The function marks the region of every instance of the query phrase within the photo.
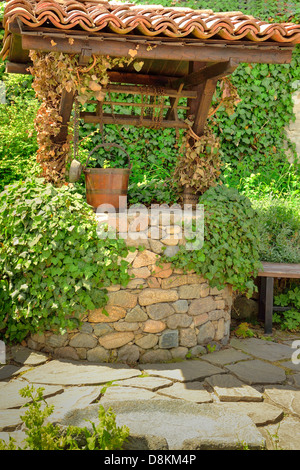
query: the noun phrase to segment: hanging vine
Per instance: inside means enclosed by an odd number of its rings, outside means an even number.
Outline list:
[[[219,102],[216,106],[211,108],[208,114],[208,118],[203,135],[197,136],[192,129],[192,123],[188,121],[189,126],[182,140],[182,145],[179,152],[180,156],[175,169],[175,177],[181,185],[191,188],[196,193],[202,194],[211,187],[215,186],[221,173],[220,140],[213,132],[210,120],[222,105],[228,115],[233,114],[236,106],[240,101],[236,88],[228,77],[224,77],[220,83],[221,97]]]
[[[108,70],[116,66],[121,67],[132,62],[133,57],[113,58],[106,56],[93,56],[87,66],[79,66],[79,56],[53,52],[48,53],[31,51],[30,55],[33,65],[29,70],[34,77],[33,87],[41,104],[35,120],[35,127],[37,131],[38,148],[37,159],[41,166],[43,174],[46,180],[58,185],[62,184],[65,180],[64,176],[66,162],[70,152],[70,134],[61,142],[54,141],[62,129],[62,118],[60,114],[61,97],[64,90],[73,94],[82,106],[89,100],[95,97],[98,101],[102,101],[105,96],[104,88],[109,83]]]

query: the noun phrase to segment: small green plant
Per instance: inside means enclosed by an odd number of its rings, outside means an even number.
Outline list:
[[[207,344],[207,346],[206,346],[209,353],[211,353],[215,351],[216,349],[216,345],[213,345]]]
[[[129,430],[127,426],[117,427],[116,422],[115,415],[110,407],[106,412],[102,405],[100,405],[98,414],[99,424],[89,421],[92,426],[92,431],[85,427],[83,428],[72,426],[66,428],[53,424],[49,422],[45,424],[46,419],[54,412],[54,406],[49,406],[43,397],[43,388],[41,387],[35,390],[33,386],[28,386],[20,390],[20,396],[29,398],[31,401],[23,406],[28,408],[25,413],[21,418],[25,426],[25,432],[27,436],[23,442],[23,447],[17,447],[16,442],[11,436],[8,443],[0,439],[0,450],[21,450],[25,449],[30,450],[116,450],[121,449],[129,434]]]
[[[234,330],[234,334],[238,337],[244,338],[251,337],[255,336],[254,332],[249,328],[249,324],[245,322],[243,323],[242,323]]]

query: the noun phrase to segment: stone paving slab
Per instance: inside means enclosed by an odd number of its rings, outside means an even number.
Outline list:
[[[51,421],[55,420],[59,420],[67,411],[76,408],[83,408],[91,404],[100,397],[101,387],[97,386],[77,386],[73,387],[68,387],[64,389],[63,393],[56,395],[46,399],[47,405],[54,405],[54,411],[51,415]]]
[[[173,382],[171,380],[159,377],[140,376],[134,378],[122,380],[122,381],[115,382],[116,384],[124,386],[124,387],[127,386],[147,389],[154,392],[162,388],[166,387],[171,386]]]
[[[138,376],[142,373],[139,370],[131,368],[122,364],[90,364],[76,361],[52,360],[52,361],[28,371],[21,376],[30,383],[66,385],[89,385],[104,384],[113,380],[119,380],[126,379]]]
[[[261,429],[261,432],[265,439],[268,444],[268,450],[300,450],[300,443],[299,434],[300,424],[298,420],[291,416],[287,416],[281,421],[277,424],[273,424]]]
[[[217,374],[219,375],[214,375],[205,379],[205,383],[211,386],[216,394],[220,401],[253,401],[258,402],[263,400],[262,393],[258,392],[255,388],[245,384],[241,381],[235,377],[230,374]]]
[[[21,373],[26,370],[28,370],[28,367],[21,367],[10,364],[6,364],[8,365],[4,365],[0,366],[0,380],[4,380],[9,379],[13,376]]]
[[[17,379],[7,383],[1,388],[0,399],[0,410],[12,408],[18,408],[31,401],[28,397],[21,397],[19,391],[27,386],[28,386],[28,382],[23,380]],[[49,386],[41,385],[44,389],[43,394],[44,398],[48,397],[55,394],[62,393],[64,389],[60,386]],[[35,388],[39,387],[38,383]]]
[[[182,382],[201,380],[208,376],[220,373],[226,372],[222,369],[204,361],[198,360],[196,361],[184,361],[176,363],[145,364],[138,367],[151,376],[158,376]]]
[[[217,404],[214,406],[224,409],[229,412],[240,412],[248,415],[255,425],[260,426],[265,426],[271,424],[277,423],[283,418],[284,414],[283,410],[275,406],[268,403],[262,402],[225,402],[227,403]]]
[[[300,418],[300,390],[293,389],[289,386],[283,385],[278,385],[274,386],[266,386],[264,389],[264,395],[273,403],[296,415],[296,416]],[[300,440],[300,430],[299,432],[299,442]]]
[[[6,410],[0,410],[0,431],[12,431],[18,426],[22,424],[22,420],[21,420],[20,416],[24,414],[24,410],[22,409],[10,409]]]
[[[249,338],[240,340],[236,338],[231,338],[230,345],[235,348],[244,351],[244,352],[261,359],[267,360],[272,362],[287,359],[291,359],[291,356],[294,350],[290,346],[256,338]]]
[[[211,363],[217,366],[222,366],[244,360],[251,359],[252,359],[252,357],[240,351],[233,349],[226,349],[204,355],[200,358]]]
[[[133,400],[133,399],[137,401],[142,400],[149,400],[158,396],[156,393],[146,389],[130,387],[125,387],[117,385],[115,386],[111,386],[107,388],[103,397],[101,397],[100,401],[101,405],[108,401],[118,401]]]
[[[49,359],[47,355],[43,353],[34,351],[20,345],[11,348],[11,354],[14,361],[21,364],[26,365],[33,365],[35,366],[40,365],[48,361],[48,359]]]
[[[165,396],[180,399],[196,403],[206,403],[213,402],[213,398],[211,394],[206,390],[201,382],[189,382],[185,383],[177,382],[170,387],[165,388],[158,391],[157,394]]]
[[[242,443],[247,443],[250,449],[259,449],[266,441],[249,417],[241,413],[233,413],[220,408],[216,409],[213,404],[197,404],[174,399],[175,400],[150,400],[114,402],[106,402],[105,407],[111,406],[116,416],[117,426],[125,425],[129,427],[131,435],[142,438],[150,435],[160,439],[166,440],[170,450],[230,449],[239,449]],[[92,405],[82,410],[74,410],[67,414],[60,424],[64,425],[87,426],[86,419],[97,422],[98,412],[98,405]]]
[[[235,375],[241,380],[245,382],[250,385],[253,384],[277,384],[283,383],[286,379],[286,375],[283,369],[277,366],[265,362],[260,360],[254,359],[245,363],[243,362],[225,366],[226,369]]]

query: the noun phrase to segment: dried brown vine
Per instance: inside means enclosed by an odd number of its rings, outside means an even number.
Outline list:
[[[62,93],[65,89],[69,93],[73,93],[79,103],[83,105],[89,100],[95,97],[99,101],[103,100],[105,95],[104,90],[109,81],[107,70],[117,65],[123,66],[133,61],[133,58],[111,58],[107,56],[93,56],[90,60],[90,64],[84,67],[79,65],[79,56],[53,52],[48,53],[31,51],[30,56],[34,65],[29,69],[34,77],[33,85],[37,98],[42,102],[35,121],[38,144],[37,161],[41,164],[42,174],[46,180],[58,185],[62,184],[65,180],[65,167],[70,151],[70,135],[62,142],[54,141],[62,129],[62,118],[59,112]]]
[[[217,185],[217,180],[220,174],[221,161],[219,152],[220,146],[220,142],[213,132],[209,119],[216,113],[222,105],[229,116],[233,113],[236,105],[240,102],[236,87],[232,83],[229,77],[224,77],[220,83],[221,97],[220,101],[216,106],[211,108],[208,115],[208,118],[203,135],[199,136],[194,133],[192,129],[192,123],[187,121],[189,125],[188,129],[183,137],[182,144],[180,151],[180,156],[175,169],[175,177],[183,187],[192,189],[195,194],[202,194],[211,187]]]

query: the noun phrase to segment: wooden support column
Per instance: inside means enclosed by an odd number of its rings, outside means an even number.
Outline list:
[[[207,119],[213,96],[215,92],[218,80],[232,73],[238,65],[238,62],[231,60],[221,63],[216,63],[208,65],[201,63],[191,63],[189,75],[179,80],[188,86],[193,85],[198,79],[198,85],[191,88],[197,92],[197,99],[189,101],[190,109],[190,114],[193,115],[193,124],[192,129],[196,135],[201,136],[204,132]],[[184,187],[184,201],[187,203],[193,200],[191,189],[187,186]],[[193,145],[194,141],[189,143]]]
[[[64,90],[61,97],[60,107],[59,111],[59,115],[62,117],[61,128],[59,132],[52,140],[56,143],[62,143],[66,142],[68,135],[68,126],[70,119],[71,114],[74,100],[74,93],[72,92],[68,92]]]
[[[53,144],[53,154],[52,159],[44,160],[42,166],[44,175],[47,180],[57,185],[64,183],[65,167],[70,148],[68,133],[68,126],[70,119],[74,98],[74,93],[64,90],[62,94],[60,103],[59,114],[62,118],[60,125],[60,129],[58,134],[50,137]]]

